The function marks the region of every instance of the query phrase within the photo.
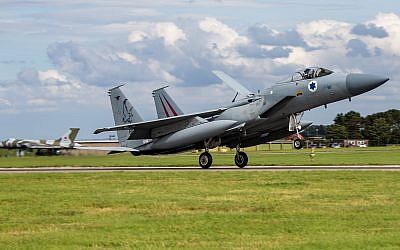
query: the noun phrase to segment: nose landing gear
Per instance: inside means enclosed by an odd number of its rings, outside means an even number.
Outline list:
[[[297,138],[293,141],[293,144],[294,148],[298,150],[303,148],[304,144],[303,140],[301,139],[302,137],[299,132],[299,130],[303,129],[301,127],[301,118],[303,117],[303,113],[299,113],[301,114],[293,114],[290,116],[289,125],[289,131],[296,131]]]
[[[304,144],[303,140],[302,140],[298,138],[294,140],[293,143],[294,148],[298,150],[303,148]]]

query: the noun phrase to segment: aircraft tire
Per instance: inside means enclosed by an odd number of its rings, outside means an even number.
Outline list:
[[[293,145],[295,149],[299,150],[303,148],[304,144],[302,140],[300,139],[296,139],[293,141]]]
[[[236,166],[240,167],[238,168],[243,168],[247,165],[248,161],[248,157],[246,153],[244,152],[237,152],[237,154],[236,154],[234,159],[235,161]]]
[[[211,154],[207,152],[204,152],[200,154],[199,159],[199,164],[201,168],[206,169],[210,168],[210,167],[212,164],[212,158]]]

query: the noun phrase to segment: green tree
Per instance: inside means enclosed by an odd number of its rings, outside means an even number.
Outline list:
[[[343,113],[339,113],[339,115],[338,113],[334,120],[334,124],[339,125],[345,126],[345,117]]]
[[[312,125],[306,129],[302,134],[306,137],[325,137],[326,133],[326,125]]]
[[[372,120],[372,123],[366,126],[366,129],[367,133],[372,145],[384,145],[390,142],[390,124],[388,124],[385,118],[382,117]]]
[[[400,142],[400,110],[393,109],[385,112],[376,113],[368,116],[364,119],[365,126],[365,130],[363,131],[364,137],[370,139],[372,145],[393,143],[394,144]]]
[[[344,126],[346,127],[347,133],[347,138],[352,139],[362,139],[363,137],[361,133],[361,127],[363,120],[363,119],[360,114],[360,113],[354,111],[350,111],[344,115]]]
[[[361,132],[361,127],[363,122],[363,118],[361,116],[359,112],[351,111],[345,114],[340,113],[335,117],[333,125],[328,126],[327,131],[327,139],[345,139],[347,138],[352,139],[359,139],[363,138]]]
[[[343,139],[348,137],[347,130],[345,126],[337,124],[332,124],[334,125],[329,125],[326,129],[326,138],[329,139]]]

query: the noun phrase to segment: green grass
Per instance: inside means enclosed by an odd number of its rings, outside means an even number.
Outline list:
[[[400,164],[400,147],[370,147],[372,148],[354,149],[315,149],[316,156],[311,160],[310,155],[311,149],[295,150],[289,150],[255,151],[247,150],[249,157],[249,165],[389,165]],[[198,166],[198,153],[187,153],[168,155],[134,157],[128,153],[127,154],[95,156],[52,156],[48,157],[44,156],[40,157],[32,156],[28,156],[19,158],[15,157],[0,157],[0,167],[29,167],[52,166]],[[234,165],[233,159],[234,155],[234,151],[224,153],[218,152],[212,152],[214,166],[223,165]]]
[[[0,249],[61,249],[66,248],[83,249],[87,248],[104,249],[163,249],[167,248],[198,249],[400,249],[400,172],[383,172],[377,171],[355,172],[351,171],[317,172],[202,172],[180,172],[53,174],[26,174],[0,175]]]

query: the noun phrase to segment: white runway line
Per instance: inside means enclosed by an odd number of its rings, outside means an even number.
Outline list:
[[[21,173],[71,173],[94,172],[152,172],[189,171],[264,171],[339,171],[343,170],[352,171],[400,171],[400,165],[360,165],[358,166],[248,166],[242,169],[235,166],[217,166],[206,169],[202,169],[198,166],[190,167],[192,166],[184,167],[163,167],[159,166],[147,167],[47,167],[25,168],[0,168],[0,174]]]

